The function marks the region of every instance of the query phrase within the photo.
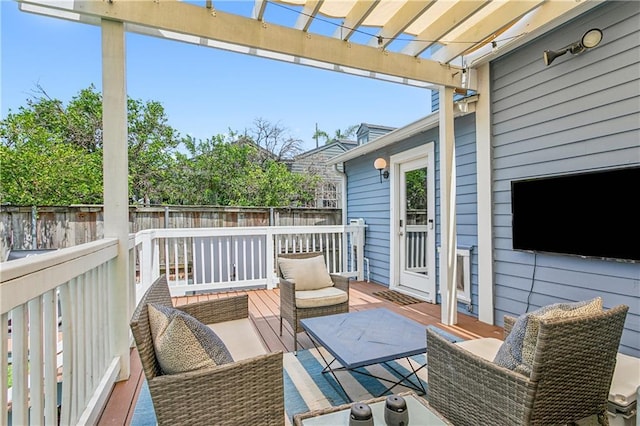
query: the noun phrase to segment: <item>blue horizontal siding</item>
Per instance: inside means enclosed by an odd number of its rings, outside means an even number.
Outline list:
[[[535,254],[513,250],[511,238],[511,180],[640,164],[640,30],[640,2],[607,2],[561,28],[538,39],[491,64],[492,88],[492,108],[494,283],[495,319],[501,325],[504,314],[515,316],[551,303],[576,301],[602,297],[606,309],[623,303],[630,307],[619,351],[640,357],[640,264],[542,253]],[[540,52],[550,47],[567,45],[591,26],[602,28],[604,35],[601,45],[580,55],[565,55],[545,67]]]

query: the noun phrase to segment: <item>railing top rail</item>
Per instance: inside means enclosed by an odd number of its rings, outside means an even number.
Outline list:
[[[100,240],[51,252],[14,260],[0,264],[0,314],[7,312],[17,306],[28,301],[89,270],[117,256],[118,239],[114,238],[107,238]]]
[[[215,236],[251,235],[276,234],[301,233],[322,233],[343,232],[348,229],[357,227],[353,225],[308,225],[306,226],[275,226],[259,227],[255,226],[245,227],[226,227],[204,228],[158,228],[139,231],[136,235],[137,240],[143,236],[148,235],[154,238],[198,237]]]

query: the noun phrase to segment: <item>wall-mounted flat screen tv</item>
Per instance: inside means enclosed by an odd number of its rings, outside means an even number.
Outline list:
[[[600,171],[512,181],[511,186],[513,248],[517,250],[536,251],[640,262],[640,166]]]

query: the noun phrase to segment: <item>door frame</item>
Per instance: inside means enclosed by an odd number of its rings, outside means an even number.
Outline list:
[[[437,298],[436,289],[436,231],[435,192],[436,188],[435,181],[436,177],[435,168],[435,142],[431,141],[414,148],[390,156],[390,223],[389,234],[390,250],[389,275],[390,279],[389,287],[415,296],[431,303],[436,303]],[[401,164],[417,160],[425,157],[427,161],[427,202],[428,220],[433,220],[433,232],[428,233],[427,250],[431,254],[427,260],[429,275],[428,293],[418,292],[412,288],[400,286],[400,256],[398,232],[398,224],[400,219],[400,202],[405,200],[400,200],[400,168]]]

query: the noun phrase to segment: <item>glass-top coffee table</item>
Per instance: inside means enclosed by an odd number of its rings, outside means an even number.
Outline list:
[[[293,419],[295,426],[348,426],[351,407],[351,403],[342,405],[295,415]],[[437,412],[422,398],[418,396],[413,392],[407,392],[399,394],[406,400],[409,417],[409,425],[414,426],[428,426],[451,425],[448,421]],[[367,403],[371,409],[375,425],[385,425],[384,414],[386,396],[381,397],[362,402]]]
[[[390,383],[389,387],[382,392],[381,396],[400,384],[423,394],[427,393],[416,373],[427,365],[425,364],[414,366],[416,362],[411,360],[411,356],[426,353],[426,327],[401,315],[384,308],[375,309],[304,319],[300,323],[316,346],[323,346],[334,359],[328,360],[319,352],[326,365],[322,372],[332,374],[348,401],[352,401],[334,372],[344,370],[369,376]],[[372,375],[365,370],[357,368],[383,363],[401,377],[396,381]],[[406,358],[411,370],[408,374],[401,373],[387,362],[402,358]],[[338,368],[331,367],[335,361],[341,364]]]

